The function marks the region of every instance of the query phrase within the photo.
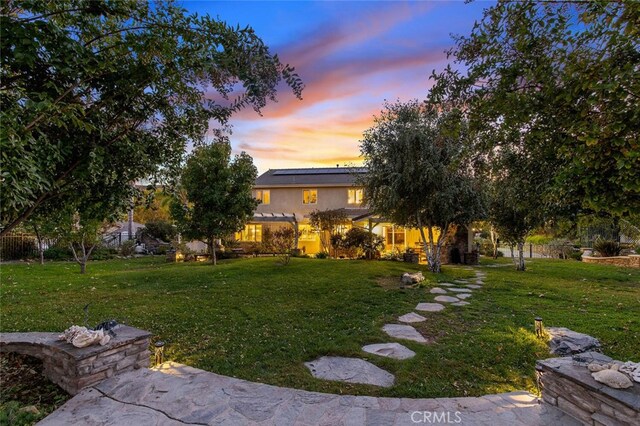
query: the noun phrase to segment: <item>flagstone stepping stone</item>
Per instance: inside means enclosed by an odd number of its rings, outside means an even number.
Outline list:
[[[456,284],[448,283],[446,283],[442,282],[444,283],[439,283],[440,286],[445,286],[449,287],[456,286]]]
[[[449,287],[448,290],[453,292],[460,293],[469,293],[473,291],[472,289],[468,288]]]
[[[416,306],[415,310],[421,311],[432,312],[436,312],[441,311],[445,309],[445,306],[441,304],[437,303],[420,303]]]
[[[461,300],[457,298],[449,296],[436,296],[434,300],[438,302],[444,302],[449,303],[458,302]]]
[[[456,297],[460,299],[467,299],[467,298],[472,296],[472,294],[470,293],[461,293],[456,295]]]
[[[476,283],[478,285],[483,285],[484,283],[485,282],[481,280],[477,280]]]
[[[471,303],[464,301],[459,301],[461,302],[452,303],[452,306],[463,306],[468,305]]]
[[[408,323],[413,323],[422,322],[426,320],[426,318],[418,314],[411,312],[400,317],[397,319],[401,322]]]
[[[480,285],[468,284],[470,285],[467,285],[468,288],[473,289],[479,289],[483,287]]]
[[[421,343],[426,343],[427,341],[416,329],[411,326],[407,325],[393,324],[387,324],[383,326],[383,330],[390,336],[395,338],[409,340]]]
[[[431,295],[432,294],[446,294],[447,292],[447,291],[443,289],[438,287],[435,287],[430,290]]]
[[[394,375],[364,360],[355,358],[335,357],[324,356],[312,361],[306,362],[305,365],[314,377],[326,380],[337,381],[351,383],[368,384],[383,387],[391,387],[395,379]]]
[[[362,350],[369,353],[385,357],[402,360],[414,357],[415,356],[415,352],[402,345],[398,343],[383,343],[379,344],[373,344],[362,347]]]
[[[460,279],[458,280],[454,280],[455,283],[464,284],[469,283],[469,280],[464,279]]]

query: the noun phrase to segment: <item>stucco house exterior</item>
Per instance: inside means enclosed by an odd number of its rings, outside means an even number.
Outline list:
[[[256,180],[253,190],[254,197],[261,201],[256,210],[253,219],[247,224],[242,232],[236,233],[236,240],[242,243],[258,243],[262,241],[262,234],[267,227],[273,230],[283,227],[294,227],[298,234],[298,248],[302,253],[313,254],[321,251],[320,239],[309,223],[309,215],[314,211],[342,209],[352,223],[346,225],[344,231],[353,226],[371,230],[383,238],[385,244],[384,251],[396,251],[403,252],[410,248],[418,251],[422,251],[420,235],[418,229],[406,229],[374,216],[363,203],[363,189],[356,185],[357,176],[367,172],[365,167],[336,167],[327,168],[271,169],[259,176]],[[466,247],[460,247],[461,251],[472,251],[467,237]]]

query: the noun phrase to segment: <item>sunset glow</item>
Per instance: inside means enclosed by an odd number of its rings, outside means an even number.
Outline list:
[[[373,116],[381,110],[385,100],[424,98],[431,84],[429,77],[432,71],[442,69],[447,63],[445,51],[454,45],[450,34],[467,34],[488,3],[478,2],[466,5],[462,2],[183,2],[189,11],[218,17],[231,25],[251,26],[281,60],[294,66],[306,85],[302,100],[298,100],[284,87],[278,92],[278,102],[269,104],[259,115],[252,110],[243,111],[232,118],[233,133],[231,139],[235,152],[245,151],[251,155],[261,173],[270,168],[304,167],[359,164],[359,142],[363,132],[373,124]]]

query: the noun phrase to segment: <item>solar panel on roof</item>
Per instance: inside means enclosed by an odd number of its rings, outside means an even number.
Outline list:
[[[344,174],[363,173],[366,171],[362,168],[355,168],[351,169],[341,168],[308,168],[306,169],[289,169],[277,170],[273,172],[273,175],[278,175],[282,176],[287,175],[314,175],[337,174]]]

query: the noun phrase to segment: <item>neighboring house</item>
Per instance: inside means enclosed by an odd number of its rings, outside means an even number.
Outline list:
[[[118,221],[109,227],[103,235],[103,242],[106,246],[115,248],[119,247],[125,241],[130,240],[135,240],[137,232],[142,228],[144,228],[144,225],[140,223],[131,221]]]
[[[266,228],[274,229],[291,226],[298,230],[298,247],[303,253],[314,254],[321,250],[319,235],[312,228],[309,223],[309,215],[316,210],[322,211],[326,210],[343,209],[351,223],[345,227],[344,231],[355,226],[371,230],[384,238],[386,252],[396,250],[403,252],[409,248],[420,251],[422,245],[419,231],[415,229],[407,229],[388,222],[371,214],[368,208],[363,203],[363,189],[355,185],[357,176],[367,171],[362,167],[342,168],[327,168],[275,169],[269,170],[257,178],[253,191],[254,197],[260,201],[253,218],[245,227],[243,231],[236,234],[236,239],[243,243],[258,243],[262,241],[262,234]],[[474,235],[469,231],[466,244],[462,251],[470,251]]]

